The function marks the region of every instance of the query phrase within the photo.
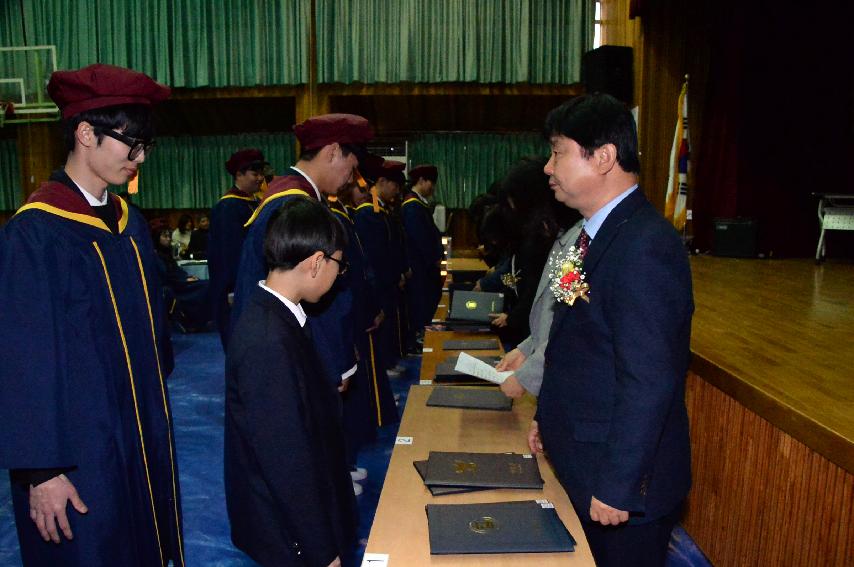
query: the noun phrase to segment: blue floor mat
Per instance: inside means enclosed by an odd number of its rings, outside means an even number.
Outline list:
[[[173,339],[177,367],[168,381],[173,412],[184,520],[185,555],[188,567],[245,567],[257,565],[231,544],[224,497],[222,461],[224,409],[224,357],[217,333],[189,334],[174,334]],[[358,566],[361,562],[397,433],[398,423],[381,428],[374,443],[362,449],[357,463],[368,470],[368,478],[363,482],[364,492],[358,499],[360,511],[359,543],[349,555],[342,558],[345,566]],[[21,565],[11,506],[8,478],[4,470],[0,473],[0,567],[11,567]],[[685,531],[678,527],[672,538],[668,567],[705,566],[709,564]],[[393,391],[400,396],[399,408],[402,413],[410,386],[418,381],[421,358],[408,358],[402,362],[406,370],[402,377],[391,381]]]

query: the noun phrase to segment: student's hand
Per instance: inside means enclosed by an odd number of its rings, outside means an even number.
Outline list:
[[[382,323],[385,319],[385,314],[382,309],[376,316],[373,321],[373,325],[367,328],[365,332],[371,332],[377,329]]]
[[[336,557],[329,565],[328,567],[341,567],[342,564],[341,563],[340,557]]]
[[[341,393],[345,392],[349,387],[350,377],[343,379],[341,383],[338,387],[338,392]]]
[[[68,540],[73,539],[73,534],[66,513],[66,508],[69,500],[77,512],[84,514],[88,512],[88,508],[80,498],[74,486],[63,473],[36,486],[30,486],[29,494],[30,516],[45,541],[52,541],[58,544],[60,540],[57,525]]]
[[[526,355],[518,348],[515,348],[506,354],[496,366],[496,370],[501,371],[513,371],[518,370],[527,359]]]
[[[523,396],[526,390],[519,382],[515,375],[509,375],[500,386],[501,391],[509,398],[519,398]]]
[[[196,277],[194,276],[190,276],[185,280],[188,282],[193,282],[198,281],[200,280]]]
[[[405,279],[411,279],[413,276],[413,272],[411,268],[409,268],[405,273]]]
[[[629,517],[628,512],[616,509],[602,502],[595,497],[591,497],[590,514],[592,520],[599,523],[604,526],[615,525],[615,526],[628,521]]]
[[[543,453],[543,446],[537,422],[532,420],[528,435],[528,445],[533,455],[534,454]]]
[[[406,276],[403,274],[401,274],[400,277],[398,284],[399,289],[403,290],[405,288],[406,282]]]
[[[482,291],[482,289],[480,285],[480,281],[477,281],[472,290],[477,292]]]
[[[493,319],[490,324],[495,327],[502,328],[507,326],[507,322],[508,314],[504,313],[498,314],[492,314],[488,315]]]

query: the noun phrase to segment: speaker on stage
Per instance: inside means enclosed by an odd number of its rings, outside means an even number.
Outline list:
[[[633,50],[629,47],[605,45],[585,53],[582,58],[581,77],[588,93],[600,92],[609,94],[631,106],[633,98]]]
[[[751,218],[716,218],[713,220],[714,226],[714,237],[712,253],[716,256],[739,258],[757,258],[757,239],[758,233],[756,221]]]

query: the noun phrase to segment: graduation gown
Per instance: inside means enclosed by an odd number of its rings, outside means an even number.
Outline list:
[[[410,193],[404,199],[401,209],[401,216],[407,239],[407,252],[412,275],[408,284],[407,293],[410,321],[414,330],[422,330],[424,326],[430,324],[441,296],[442,282],[440,272],[440,263],[444,254],[440,232],[434,223],[430,209],[416,194]]]
[[[353,218],[356,232],[363,246],[368,263],[374,274],[374,295],[380,299],[380,305],[385,313],[386,319],[376,333],[375,350],[377,350],[384,370],[393,366],[399,356],[397,300],[399,291],[398,285],[400,278],[400,260],[393,243],[393,234],[388,215],[384,208],[380,207],[379,211],[374,211],[372,203],[365,203],[357,207]]]
[[[375,438],[375,427],[398,421],[399,417],[388,378],[379,362],[373,345],[375,332],[367,333],[366,329],[373,325],[373,321],[380,311],[380,304],[372,286],[373,276],[368,267],[367,261],[350,213],[339,201],[330,203],[330,208],[341,221],[348,235],[348,242],[345,255],[350,267],[344,278],[339,278],[340,283],[347,286],[353,296],[353,308],[349,318],[350,338],[359,353],[359,364],[357,372],[343,396],[344,406],[344,417],[349,448],[357,449],[361,445]]]
[[[395,290],[396,312],[396,330],[394,337],[395,356],[402,358],[406,355],[407,345],[412,343],[414,336],[410,337],[410,327],[409,310],[406,298],[406,294],[409,284],[409,279],[406,279],[406,286],[402,290],[398,285]],[[409,272],[410,268],[407,249],[408,249],[406,234],[402,222],[399,209],[388,210],[388,220],[391,237],[391,247],[398,277]]]
[[[320,365],[307,328],[301,328],[294,314],[278,298],[256,285],[254,293],[248,298],[229,345],[226,360],[225,484],[227,505],[233,543],[264,566],[326,566],[337,556],[343,556],[354,541],[357,511],[351,478],[345,463],[342,428],[338,410],[338,393],[320,374]]]
[[[183,567],[180,501],[171,416],[160,345],[164,330],[156,264],[145,224],[138,215],[129,215],[125,202],[110,194],[117,221],[116,232],[110,230],[62,171],[35,193],[0,232],[0,293],[5,300],[0,319],[0,468],[63,470],[90,510],[83,516],[68,505],[67,511],[74,538],[57,544],[44,542],[29,516],[28,485],[12,482],[13,503],[23,562],[29,566],[163,566],[169,559]]]
[[[220,334],[223,347],[226,348],[231,309],[228,302],[228,295],[234,292],[242,247],[246,234],[245,225],[258,205],[258,200],[232,187],[211,210],[207,249],[209,276],[209,291],[211,302],[211,314]]]
[[[264,254],[264,243],[267,225],[272,214],[286,202],[294,198],[301,197],[316,199],[313,187],[307,179],[294,170],[291,175],[286,176],[282,182],[277,182],[275,186],[285,188],[275,193],[265,195],[260,205],[244,224],[247,231],[240,253],[239,265],[236,274],[235,293],[231,316],[232,326],[238,320],[244,304],[257,287],[258,282],[265,279],[268,271]]]

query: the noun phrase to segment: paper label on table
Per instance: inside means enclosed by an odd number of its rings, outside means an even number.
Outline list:
[[[360,567],[388,567],[389,556],[388,554],[376,553],[365,553]]]
[[[435,318],[434,318],[430,321],[433,323],[437,323],[441,322],[441,319]]]
[[[438,307],[447,307],[447,305],[443,304],[438,304]]]
[[[422,350],[423,353],[431,353],[433,352],[433,348],[431,347],[424,347]]]
[[[465,352],[461,352],[458,358],[454,369],[459,372],[473,376],[499,385],[503,383],[507,377],[513,374],[513,371],[508,371],[500,372],[490,365],[470,355]]]
[[[522,457],[526,459],[530,459],[534,457],[530,454],[523,454]]]
[[[554,504],[547,500],[537,500],[537,503],[540,504],[541,508],[546,509],[554,509]]]
[[[420,380],[419,383],[419,385],[432,385],[433,381],[431,380]]]
[[[410,436],[397,436],[395,444],[402,445],[412,445],[413,443],[413,438]]]

